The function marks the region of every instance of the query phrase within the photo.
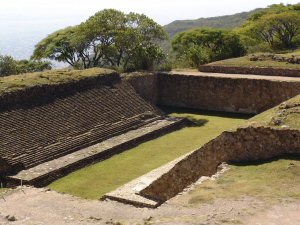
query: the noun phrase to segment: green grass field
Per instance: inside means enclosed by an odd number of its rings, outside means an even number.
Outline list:
[[[187,127],[151,141],[142,144],[132,149],[117,155],[109,159],[74,172],[63,178],[56,181],[49,185],[50,188],[59,192],[66,193],[85,198],[92,199],[98,199],[106,193],[113,190],[126,183],[174,159],[199,147],[218,135],[223,131],[231,128],[243,123],[249,116],[236,115],[223,113],[217,113],[194,111],[189,111],[171,110],[171,115],[181,117],[186,117],[193,121],[196,125],[192,127]]]
[[[274,68],[293,69],[300,69],[300,64],[294,64],[283,62],[279,62],[271,60],[257,61],[250,61],[250,56],[243,56],[245,57],[233,58],[229,59],[220,61],[213,62],[206,65],[223,66],[228,66],[247,67],[269,67]],[[296,52],[291,52],[284,54],[276,54],[279,56],[284,56],[288,57],[292,55],[299,57],[300,55],[300,51],[294,51]]]
[[[193,205],[195,204],[210,203],[219,198],[232,199],[236,199],[242,196],[249,196],[258,198],[259,200],[271,203],[277,203],[283,199],[294,200],[300,199],[300,156],[287,158],[277,159],[270,161],[261,162],[257,164],[252,164],[230,165],[228,170],[215,181],[209,180],[204,182],[188,194],[188,203]]]

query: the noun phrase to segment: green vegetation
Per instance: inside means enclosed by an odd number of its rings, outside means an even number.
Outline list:
[[[35,72],[47,70],[49,70],[52,68],[50,62],[39,61],[27,60],[19,60],[19,61],[14,59],[10,56],[4,56],[0,55],[0,77],[11,75],[14,75],[22,73]]]
[[[300,47],[300,4],[293,5],[275,4],[263,9],[258,10],[249,15],[242,25],[233,29],[221,30],[201,27],[185,31],[174,35],[171,43],[172,47],[171,57],[175,65],[183,67],[187,67],[191,66],[196,68],[203,64],[220,60],[239,57],[245,55],[246,53],[267,52],[291,51]],[[296,68],[298,65],[291,65],[285,66],[285,62],[274,62],[271,60],[257,61],[253,66],[270,67]],[[224,62],[234,66],[252,66],[248,62],[247,57],[237,60],[229,60]],[[300,60],[291,60],[295,64],[299,64]],[[193,26],[193,21],[190,25]]]
[[[227,59],[225,60],[213,62],[206,65],[221,66],[228,66],[247,67],[251,67],[272,68],[293,69],[300,69],[300,64],[296,63],[290,63],[283,61],[278,61],[271,58],[267,58],[263,60],[253,60],[253,57],[259,57],[264,54],[260,53],[257,53],[259,54],[245,56],[243,57]],[[293,56],[298,57],[300,56],[300,52],[298,49],[297,51],[291,52],[284,54],[271,54],[275,56],[286,57],[291,57],[291,55],[295,55]]]
[[[279,128],[283,126],[288,126],[289,128],[296,129],[300,130],[300,95],[297,95],[297,96],[279,105],[260,114],[250,119],[249,122],[253,122],[258,123],[265,125],[274,127]]]
[[[229,15],[216,17],[206,18],[201,18],[194,20],[177,20],[169,24],[164,26],[165,31],[167,32],[170,38],[172,38],[178,33],[190,29],[202,27],[219,28],[225,29],[226,28],[235,28],[240,26],[247,18],[253,14],[261,11],[263,9],[257,9],[247,12],[238,13],[233,15]]]
[[[8,189],[5,188],[0,188],[0,196]]]
[[[110,9],[100,11],[78,26],[70,27],[54,32],[37,44],[33,56],[34,59],[43,59],[47,58],[66,63],[75,68],[107,67],[119,69],[124,71],[139,70],[146,70],[153,69],[154,65],[159,63],[166,57],[157,43],[166,39],[167,36],[162,27],[145,15],[133,13],[125,14],[117,10]]]
[[[195,29],[179,33],[179,34],[175,36],[171,43],[173,51],[175,52],[176,58],[179,61],[185,61],[191,66],[197,67],[200,65],[213,61],[242,56],[246,54],[246,50],[241,43],[239,36],[232,32],[224,30],[214,29],[201,29]]]
[[[263,162],[253,164],[229,165],[230,169],[223,174],[216,180],[209,180],[205,181],[188,194],[189,204],[194,204],[209,203],[219,198],[232,199],[236,199],[242,196],[246,196],[257,197],[259,200],[269,202],[276,202],[284,199],[295,200],[300,199],[300,164],[299,157],[292,157],[294,158],[274,159],[273,161]]]
[[[242,123],[248,117],[244,115],[236,115],[221,113],[211,113],[195,111],[180,111],[178,110],[171,114],[173,116],[186,117],[194,122],[196,126],[184,128],[151,141],[142,144],[132,149],[112,157],[112,158],[85,168],[70,174],[69,175],[50,184],[50,188],[59,192],[67,193],[84,198],[98,199],[103,195],[136,178],[174,159],[199,147],[218,135],[223,131],[236,126]]]
[[[276,51],[284,49],[292,49],[297,48],[300,44],[300,4],[293,5],[275,4],[277,5],[272,5],[265,9],[259,12],[254,14],[248,18],[246,22],[237,31],[243,36],[244,44],[248,47],[251,52],[259,51],[268,49]]]
[[[94,68],[93,69],[81,70],[54,70],[42,72],[30,73],[19,75],[8,76],[4,77],[0,77],[0,95],[18,90],[25,89],[30,87],[48,84],[68,83],[69,82],[79,80],[88,77],[95,77],[100,76],[104,74],[113,73],[114,71],[106,69]]]

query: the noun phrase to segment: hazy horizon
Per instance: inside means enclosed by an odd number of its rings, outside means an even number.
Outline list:
[[[251,0],[241,3],[241,0],[212,0],[203,2],[199,0],[175,0],[171,1],[151,0],[112,0],[108,1],[90,0],[81,1],[77,0],[72,1],[68,0],[26,0],[22,1],[18,0],[1,0],[0,7],[0,28],[3,32],[0,32],[0,54],[7,54],[19,59],[24,58],[28,58],[31,54],[35,44],[43,38],[56,30],[81,23],[98,11],[108,8],[114,8],[126,12],[135,12],[145,14],[160,24],[165,25],[175,20],[190,19],[196,19],[204,17],[213,17],[238,13],[268,6],[268,5],[281,3],[288,4],[294,4],[299,2],[299,0],[263,0]]]

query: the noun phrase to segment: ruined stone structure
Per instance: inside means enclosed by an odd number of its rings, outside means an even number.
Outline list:
[[[39,86],[1,96],[0,103],[1,108],[0,115],[0,173],[10,175],[15,174],[22,170],[27,170],[38,165],[69,154],[98,143],[113,137],[144,126],[160,120],[164,117],[161,111],[138,96],[130,84],[125,81],[121,81],[118,74],[114,73],[93,78],[87,78],[80,81],[63,84]],[[152,139],[149,135],[142,140]],[[167,126],[166,129],[171,132],[172,129]],[[162,126],[158,129],[165,129]],[[73,166],[73,170],[77,168]]]
[[[7,175],[8,181],[17,184],[21,180],[37,186],[42,186],[66,174],[91,163],[99,161],[165,133],[170,132],[186,125],[185,121],[167,118],[155,105],[246,113],[259,113],[280,103],[300,93],[300,78],[292,78],[284,79],[253,76],[247,78],[225,75],[211,76],[207,74],[172,74],[168,73],[148,74],[137,73],[120,77],[117,73],[113,72],[100,76],[83,78],[79,81],[72,81],[60,84],[35,86],[22,90],[0,95],[0,175]],[[199,176],[214,173],[219,162],[237,160],[255,160],[277,155],[289,151],[298,151],[297,145],[293,146],[289,141],[298,137],[298,131],[284,131],[267,128],[244,128],[234,132],[227,132],[222,135],[179,163],[169,172],[143,190],[140,194],[163,201],[175,195],[187,185],[195,181]],[[178,175],[179,179],[175,183],[173,179]],[[128,139],[124,138],[123,134],[128,134]],[[91,147],[100,144],[97,148]],[[172,189],[169,185],[175,185]]]
[[[167,73],[160,73],[155,75],[149,74],[134,74],[129,76],[128,80],[139,94],[145,98],[158,105],[165,106],[212,110],[228,112],[249,113],[256,114],[264,111],[282,102],[291,98],[300,93],[300,78],[291,78],[286,80],[279,78],[272,78],[257,76],[253,76],[246,78],[225,75],[212,76],[209,74],[196,74],[194,75],[182,73],[171,74]],[[150,84],[150,89],[147,85]]]
[[[158,78],[157,74],[153,73],[141,73],[137,72],[135,73],[127,74],[123,74],[122,78],[130,83],[134,88],[137,93],[146,100],[151,103],[155,105],[158,103],[158,98],[159,94],[158,89]]]
[[[175,196],[176,195],[189,185],[197,181],[202,176],[211,176],[217,172],[217,166],[223,162],[243,162],[270,159],[273,157],[280,156],[287,154],[300,154],[300,134],[299,130],[275,129],[268,127],[246,127],[244,128],[240,128],[235,131],[228,131],[223,133],[218,137],[192,153],[179,162],[166,173],[140,192],[139,194],[148,198],[153,199],[161,203]]]

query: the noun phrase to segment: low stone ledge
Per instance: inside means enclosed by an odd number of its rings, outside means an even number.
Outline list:
[[[258,67],[248,67],[228,66],[207,65],[202,65],[197,69],[201,72],[217,73],[234,74],[262,75],[275,76],[296,77],[300,77],[300,70],[296,69],[286,69],[278,68]]]

